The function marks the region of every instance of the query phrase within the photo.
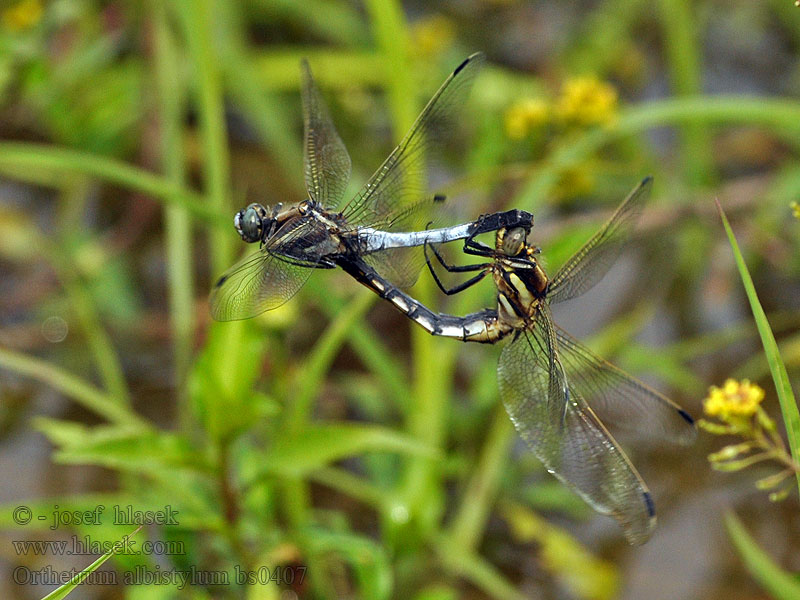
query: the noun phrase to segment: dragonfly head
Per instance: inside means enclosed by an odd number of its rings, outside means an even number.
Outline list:
[[[234,225],[237,231],[244,241],[250,243],[256,242],[261,240],[270,220],[268,217],[269,213],[265,207],[257,203],[253,203],[238,212],[234,218]]]

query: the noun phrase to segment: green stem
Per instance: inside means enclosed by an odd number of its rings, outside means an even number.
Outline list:
[[[216,17],[213,0],[182,0],[179,5],[186,38],[194,71],[195,90],[204,162],[203,177],[204,188],[209,207],[217,213],[229,213],[228,199],[229,157],[224,111],[223,93],[220,69],[215,52],[217,45],[213,33]],[[210,232],[211,272],[216,275],[229,266],[233,258],[233,238],[227,230],[215,229]]]
[[[284,425],[288,435],[301,435],[304,425],[308,422],[313,402],[320,390],[324,377],[352,327],[362,319],[377,297],[365,291],[349,304],[330,324],[315,345],[305,362],[298,371],[299,380],[294,394],[287,406]],[[292,525],[297,529],[304,529],[309,523],[308,508],[310,501],[307,486],[301,479],[286,480],[284,487],[284,511]]]
[[[183,384],[191,361],[195,323],[193,305],[194,287],[191,221],[187,213],[176,206],[166,206],[165,213],[166,247],[171,329],[174,340],[173,346],[175,374],[179,400],[179,420],[184,431],[188,426],[189,413]],[[166,6],[157,0],[151,0],[150,7],[154,23],[155,42],[154,47],[155,79],[159,104],[161,159],[166,179],[176,188],[183,188],[185,184],[185,163],[182,140],[182,116],[185,99],[180,81],[179,57],[175,39],[169,25]]]
[[[363,291],[342,310],[338,314],[316,343],[305,362],[298,371],[299,380],[291,403],[287,408],[285,426],[292,431],[300,431],[307,422],[311,411],[313,401],[319,393],[324,378],[330,367],[333,360],[355,324],[362,320],[377,298],[374,294]]]
[[[479,458],[477,466],[472,475],[461,500],[459,507],[450,527],[450,537],[457,546],[466,550],[473,550],[480,541],[493,501],[496,495],[504,462],[508,455],[508,450],[514,437],[514,430],[505,409],[498,403],[494,411],[493,419]]]
[[[661,24],[664,37],[666,56],[674,93],[679,97],[691,97],[701,93],[701,70],[696,21],[693,17],[693,4],[688,0],[661,0]],[[703,122],[686,122],[681,129],[681,134],[686,171],[689,181],[695,184],[701,184],[708,181],[713,171],[713,157],[708,129]]]
[[[445,349],[426,333],[415,327],[412,331],[412,358],[414,370],[413,392],[407,413],[407,429],[414,438],[421,442],[439,448],[442,444],[448,398],[447,375],[452,368],[455,355],[452,348]],[[377,44],[384,59],[388,99],[395,137],[399,140],[414,122],[418,106],[414,96],[408,54],[408,30],[401,3],[393,0],[367,0],[366,5]],[[420,457],[411,457],[404,477],[402,494],[408,504],[412,519],[422,524],[422,530],[431,530],[439,519],[442,506],[442,488],[436,485],[437,477],[436,461]],[[431,300],[431,283],[424,280],[415,288],[415,296],[425,304]]]
[[[31,377],[47,384],[74,400],[82,406],[116,424],[137,427],[148,427],[148,423],[140,418],[127,407],[118,403],[114,397],[100,390],[83,380],[43,360],[10,350],[0,348],[0,365],[19,374]]]
[[[532,206],[549,194],[558,181],[560,173],[580,163],[604,147],[620,139],[652,128],[687,122],[700,121],[708,123],[759,125],[772,130],[795,147],[800,147],[800,103],[794,100],[751,97],[716,96],[665,100],[632,107],[621,113],[616,124],[606,128],[589,131],[580,138],[557,150],[509,204],[521,208]]]
[[[386,76],[387,93],[394,132],[398,142],[415,120],[417,110],[416,99],[411,92],[414,88],[409,65],[409,48],[408,29],[402,6],[397,0],[366,0],[365,5],[369,14],[372,28],[379,51],[385,60],[383,72]]]
[[[195,193],[176,186],[162,177],[116,160],[84,152],[40,144],[21,142],[0,142],[0,171],[12,177],[27,181],[40,181],[36,178],[43,172],[50,171],[58,175],[78,173],[102,179],[148,195],[160,200],[183,208],[205,222],[229,229],[230,225],[227,214],[204,206],[200,197]]]
[[[316,482],[338,491],[348,497],[365,503],[380,510],[385,504],[385,498],[380,489],[365,479],[340,468],[326,467],[310,473],[310,478]]]
[[[735,237],[722,207],[717,203],[722,222],[734,255],[735,260],[759,333],[775,386],[786,430],[792,457],[796,462],[800,462],[800,412],[788,376],[785,364],[779,352],[775,338],[761,304],[758,299],[754,284],[747,268]],[[796,478],[800,490],[800,472],[796,472]]]
[[[243,17],[237,7],[231,3],[220,7],[224,12],[221,20],[224,25],[216,28],[222,56],[220,63],[226,88],[233,102],[240,108],[247,120],[259,134],[263,143],[270,149],[275,160],[282,168],[287,180],[300,187],[303,178],[302,156],[303,151],[295,129],[286,125],[300,115],[299,106],[281,100],[277,92],[260,74],[257,62],[241,33],[247,27],[241,23]],[[284,78],[288,77],[293,91],[299,88],[300,57],[295,54],[292,61],[286,61],[283,65],[285,72]],[[304,7],[299,10],[309,11]]]
[[[352,327],[348,333],[348,343],[369,371],[377,377],[386,393],[393,399],[397,408],[403,410],[411,393],[403,367],[397,357],[389,350],[381,337],[375,334],[370,327]],[[307,287],[312,289],[319,298],[318,306],[332,321],[348,305],[344,300],[325,292],[324,288],[314,281],[308,281]]]
[[[126,407],[130,407],[130,396],[122,367],[118,355],[110,338],[101,323],[94,301],[71,262],[74,258],[68,250],[69,244],[63,246],[52,244],[45,238],[40,238],[39,244],[56,272],[67,294],[79,320],[103,383],[114,401]]]

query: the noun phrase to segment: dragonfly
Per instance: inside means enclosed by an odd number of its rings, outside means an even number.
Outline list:
[[[351,159],[331,119],[329,110],[315,82],[307,61],[301,62],[301,91],[304,127],[304,170],[307,198],[286,208],[281,202],[270,208],[254,202],[235,214],[234,227],[245,242],[259,244],[259,249],[228,269],[213,285],[210,300],[212,318],[221,321],[245,319],[280,306],[297,292],[315,269],[341,267],[361,281],[380,281],[382,297],[393,295],[394,286],[405,287],[413,284],[423,264],[422,252],[409,252],[426,243],[439,243],[462,239],[516,224],[532,223],[532,216],[525,211],[515,210],[487,215],[476,221],[446,228],[426,229],[430,214],[446,197],[428,192],[425,179],[427,164],[435,158],[456,120],[456,115],[485,59],[481,52],[470,56],[455,69],[424,108],[407,134],[357,194],[346,203],[342,202],[351,171]]]
[[[478,272],[462,283],[447,289],[437,274],[425,245],[426,263],[439,288],[448,295],[464,291],[490,274],[497,289],[497,307],[462,317],[427,314],[421,325],[433,333],[471,342],[493,343],[511,338],[500,354],[498,365],[499,394],[517,431],[548,471],[573,490],[597,511],[615,517],[631,544],[641,544],[648,540],[656,523],[654,502],[645,482],[605,425],[657,435],[686,445],[697,435],[693,418],[675,402],[596,355],[553,322],[550,306],[576,297],[588,291],[606,274],[631,236],[634,224],[651,186],[651,178],[644,179],[619,206],[610,218],[552,277],[548,277],[538,260],[540,249],[527,242],[533,224],[524,223],[496,229],[494,248],[467,236],[464,242],[464,253],[489,259],[479,264],[455,266],[447,263],[435,246],[429,245],[440,265],[450,272],[465,273]]]

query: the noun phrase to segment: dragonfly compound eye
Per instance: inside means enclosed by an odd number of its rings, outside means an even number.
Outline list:
[[[266,213],[263,207],[257,204],[251,204],[245,209],[238,212],[234,219],[234,224],[238,232],[244,241],[253,243],[252,242],[260,241],[263,229],[263,219]]]
[[[525,229],[521,227],[516,227],[505,231],[500,249],[506,256],[517,256],[524,248],[527,233]]]

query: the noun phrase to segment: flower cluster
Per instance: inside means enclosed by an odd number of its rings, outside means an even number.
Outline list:
[[[456,36],[456,28],[453,22],[443,15],[434,15],[416,21],[411,27],[411,36],[412,42],[410,46],[418,56],[425,57],[436,56],[452,45]]]
[[[517,102],[507,109],[505,115],[505,126],[508,137],[516,140],[524,138],[531,130],[544,124],[550,119],[550,106],[546,100],[539,98],[528,98]]]
[[[707,415],[717,417],[723,420],[730,416],[737,416],[748,417],[754,415],[764,397],[764,390],[745,379],[739,382],[733,379],[728,379],[722,388],[711,386],[708,397],[704,401],[704,411]]]
[[[8,30],[17,32],[29,29],[38,23],[41,19],[43,12],[43,8],[40,0],[23,0],[3,10],[0,18],[4,27]]]
[[[549,123],[564,127],[586,127],[613,123],[617,116],[618,108],[618,95],[616,90],[611,84],[601,81],[594,77],[576,77],[565,81],[558,97],[552,100],[541,98],[527,98],[517,101],[508,108],[505,115],[506,134],[513,139],[521,139],[536,128]]]
[[[698,425],[707,432],[717,435],[733,435],[741,438],[745,441],[726,446],[707,457],[714,469],[722,471],[737,471],[763,461],[777,461],[783,468],[779,472],[759,480],[756,484],[757,489],[772,490],[770,500],[782,499],[788,492],[788,488],[784,485],[788,477],[800,471],[800,466],[788,452],[774,422],[760,406],[765,394],[763,389],[747,380],[738,381],[729,378],[721,388],[714,386],[710,388],[708,397],[704,401],[704,411],[707,416],[716,418],[718,422],[701,420]]]
[[[583,126],[600,125],[610,123],[617,117],[618,95],[616,89],[607,82],[603,82],[593,77],[580,77],[566,81],[559,98],[555,105],[555,115],[564,122]]]

